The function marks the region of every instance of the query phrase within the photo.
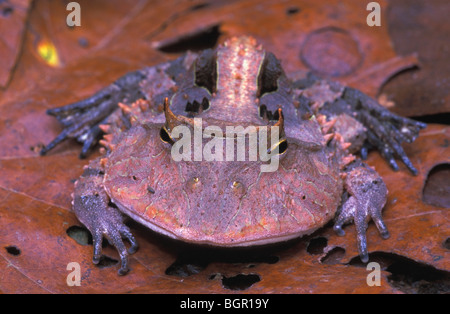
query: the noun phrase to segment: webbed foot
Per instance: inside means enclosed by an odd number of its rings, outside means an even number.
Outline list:
[[[382,238],[386,239],[390,236],[382,217],[382,210],[386,202],[387,189],[381,177],[372,169],[362,164],[349,170],[345,178],[345,186],[348,196],[338,210],[337,217],[335,221],[334,230],[341,236],[345,234],[342,227],[345,223],[353,221],[355,224],[357,235],[357,241],[358,251],[361,259],[364,263],[369,261],[366,236],[366,231],[368,226],[368,222],[372,219],[377,227]]]

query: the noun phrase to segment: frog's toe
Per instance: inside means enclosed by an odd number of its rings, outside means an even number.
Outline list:
[[[117,273],[120,275],[125,275],[130,270],[128,264],[128,258],[129,254],[133,254],[138,248],[137,242],[128,227],[120,221],[114,220],[105,223],[102,228],[103,230],[103,235],[107,238],[111,245],[115,247],[120,257],[121,262],[121,266]],[[131,247],[127,250],[126,246],[124,243],[123,239],[127,239],[131,243]]]
[[[64,106],[47,110],[47,114],[56,117],[62,124],[64,128],[58,136],[41,150],[40,154],[44,155],[65,140],[71,138],[76,139],[84,145],[80,154],[80,158],[86,157],[88,153],[97,143],[103,133],[99,126],[106,123],[109,117],[118,107],[118,102],[131,103],[138,99],[146,97],[138,84],[145,79],[144,73],[140,71],[136,71],[127,74],[120,78],[110,85],[104,88],[92,96],[74,103]]]
[[[130,254],[134,254],[138,249],[139,248],[138,244],[136,240],[129,229],[126,225],[123,225],[120,231],[121,237],[128,240],[128,241],[131,245],[128,249],[128,253]]]
[[[345,187],[350,196],[344,202],[339,210],[335,222],[334,229],[340,236],[345,234],[342,228],[343,224],[354,221],[357,235],[357,246],[360,257],[363,262],[368,262],[368,252],[366,234],[368,223],[372,218],[382,238],[385,239],[389,237],[389,233],[382,217],[382,211],[386,201],[387,189],[384,183],[377,173],[372,169],[364,165],[361,165],[350,170],[347,175],[345,181]]]
[[[357,118],[367,129],[367,138],[369,143],[378,150],[381,154],[389,163],[394,170],[399,170],[394,158],[399,158],[415,176],[418,172],[406,154],[401,145],[403,142],[412,143],[417,137],[420,130],[426,127],[426,124],[418,121],[396,115],[380,105],[377,101],[361,92],[357,90],[347,87],[344,93],[343,98],[353,111]]]
[[[96,229],[92,231],[93,237],[93,244],[94,248],[93,261],[94,264],[99,264],[102,256],[102,241],[104,236],[107,239],[109,243],[115,247],[120,257],[121,265],[118,271],[118,275],[124,275],[129,272],[128,258],[129,254],[133,254],[139,248],[136,240],[127,226],[122,223],[117,224],[117,221],[112,220],[103,220]],[[128,251],[125,245],[123,239],[126,239],[131,245]]]

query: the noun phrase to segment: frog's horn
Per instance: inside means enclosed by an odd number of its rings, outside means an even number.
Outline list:
[[[164,112],[166,121],[165,123],[165,127],[170,133],[173,129],[173,128],[179,125],[194,125],[194,124],[193,120],[181,115],[176,115],[171,111],[168,98],[166,97],[164,101]]]
[[[272,144],[272,137],[274,134],[272,133],[273,127],[278,127],[278,137],[276,142],[270,149],[271,152],[278,148],[278,154],[282,154],[286,151],[287,145],[287,141],[284,128],[284,119],[281,108],[279,108],[277,112],[279,117],[278,121],[270,128],[270,133],[268,136],[268,144],[269,142],[271,146]]]
[[[169,102],[167,96],[164,101],[164,112],[166,121],[165,124],[166,129],[170,131],[171,130],[177,125],[178,125],[178,121],[177,116],[173,113],[169,107]]]
[[[281,138],[285,138],[284,123],[284,118],[282,113],[282,109],[280,108],[278,108],[278,113],[279,117],[278,121],[273,125],[279,127],[279,137]]]

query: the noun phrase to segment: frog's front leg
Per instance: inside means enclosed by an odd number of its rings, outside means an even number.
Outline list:
[[[140,99],[146,99],[150,101],[156,111],[157,107],[162,104],[165,98],[173,95],[179,80],[183,80],[196,54],[187,54],[178,59],[125,74],[110,85],[99,91],[89,98],[64,106],[47,110],[47,114],[54,116],[63,124],[64,129],[57,137],[41,150],[41,155],[45,154],[60,143],[69,138],[74,138],[83,143],[83,147],[79,157],[84,158],[90,149],[95,146],[103,133],[100,127],[103,124],[108,124],[108,120],[114,112],[117,112],[119,102],[129,105]]]
[[[346,193],[342,203],[338,210],[335,222],[334,229],[340,236],[345,234],[342,228],[343,224],[353,221],[356,227],[358,251],[363,262],[368,262],[368,255],[366,233],[368,222],[372,219],[377,227],[382,238],[386,239],[390,236],[382,217],[382,210],[386,202],[387,192],[388,192],[385,184],[377,172],[368,166],[360,160],[356,160],[343,171],[344,183]]]
[[[105,236],[111,244],[117,249],[121,260],[121,266],[118,272],[120,276],[129,272],[128,261],[128,255],[133,253],[137,250],[138,245],[130,230],[123,222],[124,217],[117,208],[110,203],[110,200],[103,187],[103,173],[98,159],[90,163],[85,169],[83,175],[75,182],[75,191],[73,197],[73,209],[77,217],[87,228],[92,233],[94,250],[93,257],[93,263],[97,265],[100,261],[102,248],[102,240]],[[131,245],[128,252],[122,238],[126,238]]]
[[[80,157],[85,157],[90,148],[94,146],[102,134],[99,125],[105,123],[107,118],[116,110],[119,102],[131,103],[144,96],[139,85],[145,78],[145,73],[142,71],[136,71],[127,74],[110,85],[88,98],[65,106],[47,110],[47,114],[54,116],[63,124],[64,128],[62,132],[40,152],[43,155],[63,141],[69,138],[75,138],[82,142],[83,146]]]
[[[365,134],[366,140],[365,145],[361,148],[361,155],[364,159],[367,154],[367,147],[375,147],[395,171],[399,169],[395,158],[399,158],[413,174],[417,174],[417,170],[408,157],[402,147],[403,142],[412,143],[417,137],[420,130],[426,127],[426,124],[418,121],[396,115],[382,106],[375,100],[357,89],[343,86],[335,82],[329,82],[320,79],[309,73],[306,77],[294,82],[293,86],[302,90],[304,94],[311,98],[314,112],[326,116],[328,120],[340,115],[345,114],[359,121],[365,128]]]
[[[324,105],[321,109],[325,114],[330,113],[340,114],[345,113],[353,117],[363,124],[366,128],[366,134],[368,143],[377,149],[380,153],[389,163],[393,170],[398,170],[398,166],[395,160],[395,157],[399,158],[413,174],[417,175],[417,170],[408,157],[403,149],[401,144],[404,142],[412,143],[417,137],[420,130],[426,127],[424,123],[396,115],[380,105],[372,98],[366,95],[360,91],[349,87],[345,87],[342,97],[338,99],[333,103]],[[366,155],[365,148],[363,148],[362,156]]]

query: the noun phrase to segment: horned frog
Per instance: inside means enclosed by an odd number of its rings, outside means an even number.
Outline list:
[[[72,204],[76,216],[92,232],[94,248],[93,262],[98,263],[101,256],[103,236],[118,250],[121,261],[119,275],[129,272],[128,255],[136,251],[138,245],[130,230],[123,222],[126,215],[160,234],[187,242],[224,247],[251,246],[278,242],[310,234],[335,218],[334,229],[342,236],[344,223],[355,221],[358,250],[362,261],[368,262],[368,252],[365,234],[369,220],[373,220],[383,238],[390,236],[382,217],[382,210],[386,202],[387,189],[381,177],[355,154],[360,151],[363,158],[369,146],[377,148],[394,169],[398,169],[394,156],[400,158],[413,174],[417,172],[401,147],[402,141],[413,142],[424,124],[391,113],[360,91],[318,78],[310,73],[293,81],[286,76],[278,59],[272,53],[265,51],[252,37],[236,37],[228,40],[214,50],[209,49],[199,53],[189,53],[175,60],[129,73],[87,99],[62,107],[48,110],[48,114],[55,116],[64,126],[63,132],[41,151],[42,156],[66,138],[75,138],[84,144],[80,156],[85,156],[101,136],[103,156],[91,161],[75,184]],[[214,139],[216,160],[197,158],[174,160],[172,150],[179,140],[172,132],[179,126],[194,132],[213,126],[222,130],[229,126],[241,126],[244,133],[251,126],[260,129],[265,126],[278,130],[278,140],[269,150],[278,163],[276,171],[261,171],[264,160],[224,160],[219,148],[229,139],[250,138],[250,133],[230,135],[213,132],[185,148],[194,151],[197,145],[207,145]],[[131,244],[127,251],[123,238]],[[275,138],[269,131],[266,140]],[[236,145],[231,153],[237,155]]]

